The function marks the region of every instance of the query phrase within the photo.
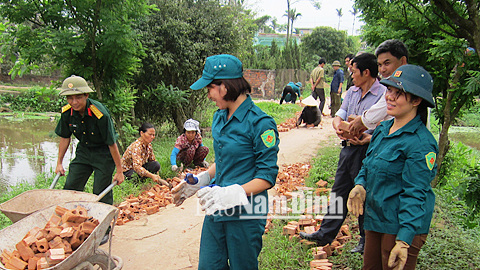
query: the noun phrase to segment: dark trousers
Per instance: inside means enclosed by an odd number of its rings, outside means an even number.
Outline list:
[[[161,166],[158,161],[151,161],[146,163],[141,167],[143,167],[151,173],[155,174],[156,173],[160,170]],[[135,173],[134,169],[130,169],[130,170],[123,172],[124,176],[128,178],[133,176],[134,171]]]
[[[218,221],[214,221],[214,217],[206,215],[204,221],[201,236],[200,245],[198,270],[253,270],[258,269],[258,257],[262,248],[262,236],[265,230],[266,219]]]
[[[115,168],[115,164],[107,144],[106,146],[87,148],[89,147],[78,146],[76,150],[76,156],[74,160],[72,160],[69,166],[69,172],[67,176],[64,188],[66,190],[70,190],[83,191],[86,184],[92,173],[94,173],[93,193],[97,195],[106,189],[112,182],[112,176]],[[111,190],[99,201],[111,205],[113,204],[113,194]]]
[[[323,88],[315,88],[314,92],[313,90],[311,96],[316,100],[317,98],[317,96],[320,100],[319,109],[321,113],[323,113],[323,109],[325,104],[325,93]]]
[[[330,93],[331,99],[331,116],[334,117],[335,117],[335,114],[339,109],[341,105],[341,94],[340,94],[336,91],[332,91],[332,89]]]
[[[289,94],[291,95],[291,100],[292,104],[295,104],[297,96],[296,94],[290,86],[286,86],[283,91],[281,99],[279,104],[282,104],[284,100],[288,93]]]
[[[364,261],[363,270],[376,270],[380,269],[385,270],[389,270],[394,268],[388,267],[388,260],[391,251],[396,244],[396,235],[387,234],[366,230],[366,240],[364,254]],[[408,251],[408,255],[404,270],[411,270],[415,269],[419,252],[424,243],[426,242],[427,234],[415,235]]]
[[[335,181],[331,191],[331,196],[330,203],[327,209],[327,213],[324,217],[318,232],[318,238],[326,242],[331,243],[336,237],[348,213],[347,204],[348,196],[351,190],[354,186],[354,180],[359,172],[362,165],[362,161],[365,157],[368,145],[362,145],[360,146],[347,146],[342,149],[340,153],[339,160],[335,177]],[[365,239],[365,233],[363,229],[364,217],[362,214],[358,219],[361,238],[360,243],[364,243]],[[338,200],[333,201],[333,192]]]

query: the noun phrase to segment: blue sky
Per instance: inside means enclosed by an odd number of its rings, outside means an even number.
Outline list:
[[[320,10],[315,9],[309,0],[290,0],[292,8],[296,8],[297,13],[301,13],[302,15],[294,24],[294,28],[302,27],[303,28],[313,28],[319,26],[329,26],[337,29],[339,20],[336,9],[342,8],[343,15],[340,20],[340,30],[347,30],[348,35],[352,35],[353,23],[354,18],[351,12],[354,1],[352,0],[320,0],[321,6]],[[246,0],[246,7],[247,7],[257,12],[258,16],[269,15],[277,18],[277,21],[282,24],[286,24],[286,19],[283,15],[287,9],[287,0]],[[362,23],[357,16],[355,23],[354,35],[358,35],[358,30],[363,23]]]

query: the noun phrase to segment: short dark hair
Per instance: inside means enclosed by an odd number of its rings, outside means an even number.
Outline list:
[[[352,62],[352,66],[355,62],[357,64],[356,68],[360,70],[361,73],[367,69],[370,71],[370,76],[374,78],[376,78],[378,74],[378,67],[377,60],[376,56],[370,53],[361,53],[363,54],[357,56],[353,58]]]
[[[347,54],[344,59],[349,58],[350,60],[354,58],[354,55],[350,53],[351,54]]]
[[[140,135],[140,132],[144,132],[145,133],[148,129],[153,128],[154,128],[154,125],[147,122],[144,122],[139,128],[138,130]]]
[[[401,57],[405,56],[407,61],[408,61],[408,50],[406,46],[402,41],[395,39],[390,39],[381,43],[377,48],[374,54],[378,57],[379,54],[386,53],[388,52],[398,59],[403,58]]]
[[[227,89],[227,93],[224,97],[225,102],[226,101],[236,101],[239,95],[244,94],[250,93],[251,91],[251,87],[244,77],[240,77],[242,78],[230,79],[219,79],[213,80],[210,84],[220,85],[223,83]]]
[[[320,66],[321,64],[326,63],[326,59],[324,58],[320,58],[319,63]]]

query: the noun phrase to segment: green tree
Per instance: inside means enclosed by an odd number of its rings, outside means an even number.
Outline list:
[[[303,15],[301,13],[297,13],[296,10],[297,9],[292,9],[290,13],[290,15],[289,19],[291,23],[290,24],[290,32],[291,30],[290,35],[294,34],[293,33],[293,31],[294,27],[293,29],[294,21],[295,21],[301,16]]]
[[[2,34],[2,57],[6,59],[15,60],[16,63],[12,71],[13,75],[25,73],[43,61],[47,57],[53,57],[55,63],[63,68],[65,75],[75,74],[93,82],[99,99],[109,94],[109,89],[115,88],[133,74],[140,63],[138,58],[142,51],[141,46],[135,33],[132,29],[132,25],[136,19],[146,15],[150,8],[145,0],[117,1],[110,0],[104,1],[82,0],[54,1],[38,1],[0,1],[0,14],[9,22],[6,30]]]
[[[146,53],[142,60],[143,68],[137,75],[134,82],[138,90],[138,99],[135,108],[137,118],[154,118],[158,121],[172,121],[179,131],[183,130],[183,122],[189,117],[193,117],[195,111],[200,111],[207,100],[204,91],[189,91],[189,87],[198,77],[202,72],[204,60],[211,55],[227,53],[235,55],[242,60],[247,59],[251,51],[253,35],[258,28],[249,11],[244,9],[239,5],[222,5],[220,1],[172,0],[155,0],[154,3],[160,8],[145,20],[139,22],[138,31],[141,35]],[[148,99],[144,93],[148,93]]]
[[[48,1],[35,0],[29,1],[11,1],[1,0],[0,5],[0,14],[8,22],[5,29],[1,35],[1,45],[0,51],[3,60],[10,60],[15,63],[11,71],[12,76],[21,75],[39,66],[42,62],[51,60],[57,67],[61,67],[65,76],[78,75],[93,83],[98,99],[103,100],[109,108],[122,138],[122,132],[120,128],[126,118],[125,115],[133,105],[133,96],[134,90],[129,88],[128,80],[137,70],[140,64],[139,57],[143,52],[141,44],[136,33],[132,28],[135,21],[148,14],[154,7],[147,5],[147,0],[131,0],[125,1],[103,0],[82,0]]]
[[[468,108],[472,103],[474,97],[480,94],[479,72],[480,67],[477,37],[480,31],[478,21],[478,1],[457,1],[439,0],[425,1],[403,0],[392,3],[388,1],[356,0],[356,6],[362,11],[364,20],[366,24],[363,29],[365,39],[369,44],[376,45],[389,38],[395,38],[405,41],[409,49],[410,54],[409,63],[421,65],[429,71],[434,79],[434,94],[436,98],[436,106],[435,110],[441,127],[439,142],[439,154],[437,158],[437,163],[440,170],[444,158],[449,148],[448,129],[463,107]],[[466,53],[467,44],[477,49],[477,57]],[[437,186],[438,178],[432,182],[432,186]]]
[[[301,46],[304,53],[305,60],[305,64],[317,61],[319,57],[324,57],[327,61],[329,63],[335,60],[343,59],[348,52],[347,39],[347,35],[345,31],[338,31],[331,27],[316,27],[311,34],[305,36],[302,40]]]

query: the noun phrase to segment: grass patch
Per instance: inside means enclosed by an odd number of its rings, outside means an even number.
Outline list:
[[[274,228],[269,233],[264,236],[263,247],[259,257],[259,269],[266,270],[271,270],[286,269],[284,270],[310,269],[309,262],[313,259],[313,255],[309,252],[309,248],[302,244],[296,240],[289,241],[288,236],[282,235],[283,227],[288,222],[284,220],[273,220]]]
[[[288,103],[280,105],[278,103],[274,102],[257,102],[256,105],[263,111],[274,118],[275,122],[278,124],[285,122],[287,119],[295,117],[295,113],[302,110],[302,109],[301,105]]]

